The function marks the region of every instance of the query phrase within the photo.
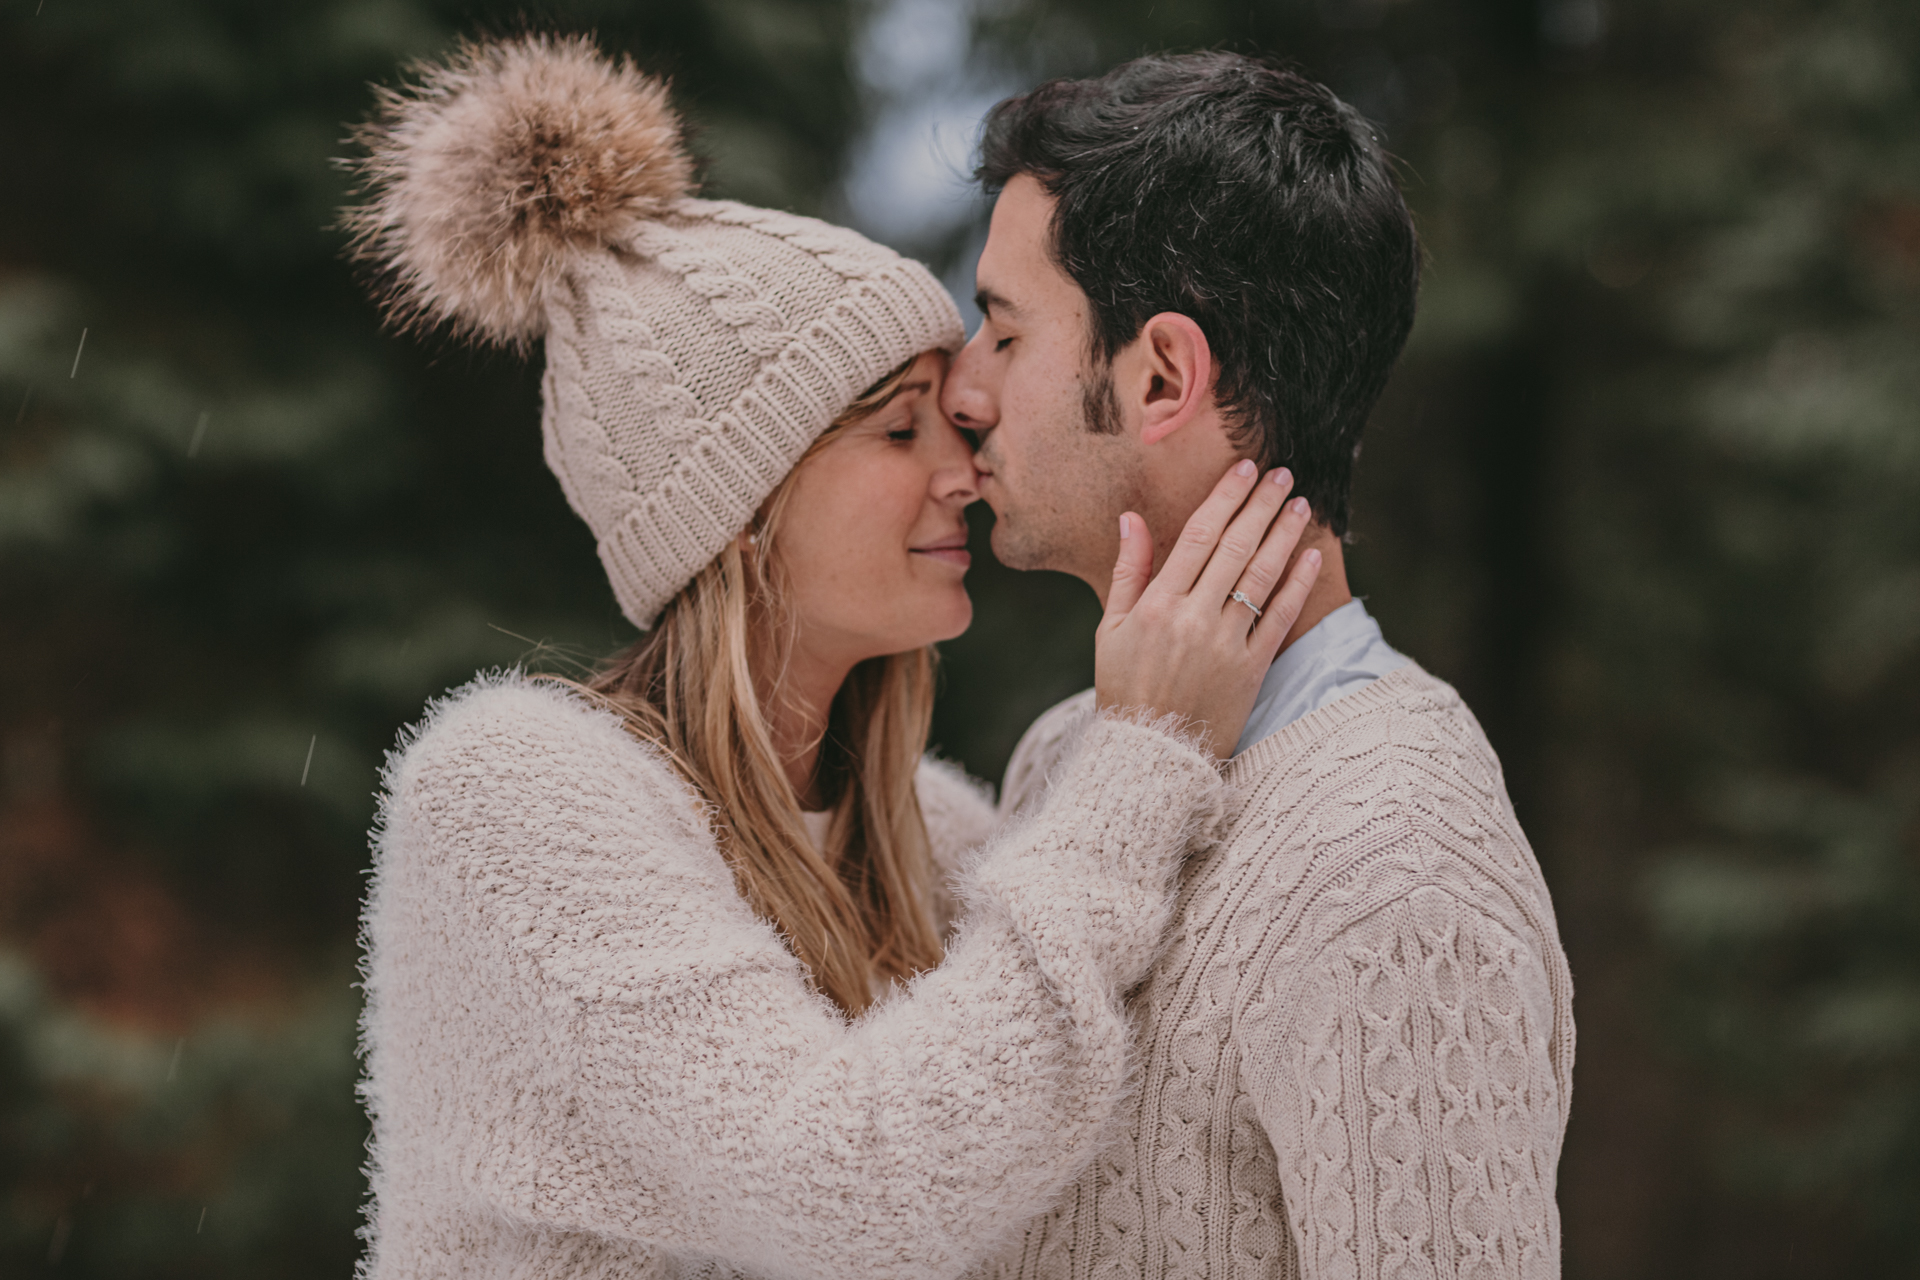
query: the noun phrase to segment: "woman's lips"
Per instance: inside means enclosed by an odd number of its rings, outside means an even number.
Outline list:
[[[964,569],[970,566],[971,558],[966,546],[966,535],[961,533],[926,546],[909,548],[911,552],[947,563],[956,565]]]

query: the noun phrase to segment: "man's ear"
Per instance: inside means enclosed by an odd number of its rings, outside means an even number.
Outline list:
[[[1152,445],[1168,437],[1210,405],[1215,374],[1209,345],[1203,330],[1189,317],[1172,311],[1149,317],[1136,341],[1140,365],[1133,380],[1140,399],[1142,444]]]

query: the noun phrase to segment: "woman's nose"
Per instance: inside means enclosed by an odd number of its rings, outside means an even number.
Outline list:
[[[939,501],[958,500],[969,503],[978,496],[978,474],[974,466],[972,444],[964,434],[950,423],[943,421],[938,432],[939,451],[930,487],[930,496]]]
[[[998,423],[990,390],[984,385],[985,361],[981,359],[983,334],[977,333],[951,361],[940,395],[940,409],[952,422],[963,428],[979,432],[990,430]]]

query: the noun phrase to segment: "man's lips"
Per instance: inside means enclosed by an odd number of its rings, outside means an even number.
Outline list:
[[[966,550],[967,534],[963,531],[928,544],[910,548],[910,552],[964,568],[970,565],[970,553]]]

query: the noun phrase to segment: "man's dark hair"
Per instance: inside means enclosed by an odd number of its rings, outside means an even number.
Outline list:
[[[1412,326],[1420,265],[1417,235],[1385,154],[1368,122],[1324,87],[1270,61],[1222,52],[1141,57],[1092,80],[1056,80],[1000,103],[987,116],[975,177],[993,194],[1020,173],[1032,175],[1055,200],[1052,255],[1089,298],[1092,365],[1098,373],[1162,310],[1186,314],[1205,332],[1217,366],[1215,393],[1236,442],[1267,468],[1288,464],[1318,517],[1343,537],[1347,531],[1353,469],[1364,425]],[[1089,387],[1089,422],[1097,427],[1109,417]]]

